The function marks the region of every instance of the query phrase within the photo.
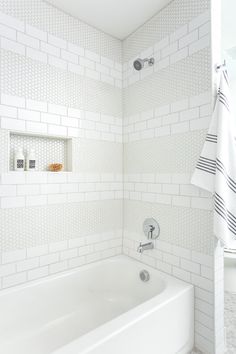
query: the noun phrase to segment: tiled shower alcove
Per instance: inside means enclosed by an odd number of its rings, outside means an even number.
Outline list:
[[[71,139],[68,139],[56,137],[35,135],[21,134],[13,132],[10,132],[9,143],[9,154],[10,158],[9,165],[9,170],[14,172],[14,156],[15,150],[22,147],[25,157],[31,148],[35,151],[36,159],[36,171],[48,171],[48,166],[52,163],[59,163],[63,164],[63,171],[72,171],[71,161],[71,157],[72,151],[71,146],[72,144]]]

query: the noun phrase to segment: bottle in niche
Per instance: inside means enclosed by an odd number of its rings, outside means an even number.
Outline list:
[[[36,168],[36,161],[35,152],[32,148],[27,155],[26,164],[26,170],[29,171],[34,171]]]
[[[22,148],[18,148],[15,152],[14,159],[14,170],[17,171],[24,171],[25,159],[23,152],[23,149]]]

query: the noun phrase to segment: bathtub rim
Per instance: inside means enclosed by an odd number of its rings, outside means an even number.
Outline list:
[[[109,262],[113,262],[118,260],[141,264],[143,268],[148,268],[153,271],[163,280],[172,280],[176,281],[176,284],[180,284],[192,286],[191,284],[179,279],[172,275],[170,275],[151,266],[144,263],[140,260],[131,257],[127,255],[121,255],[117,255],[100,260],[92,262],[88,264],[81,265],[76,267],[72,269],[62,271],[55,274],[50,275],[42,277],[41,278],[27,281],[25,283],[21,284],[14,285],[4,289],[4,288],[0,289],[0,297],[9,294],[7,293],[12,293],[39,285],[43,283],[48,282],[62,278],[68,277],[69,276],[89,269],[94,268],[95,264],[101,264]]]

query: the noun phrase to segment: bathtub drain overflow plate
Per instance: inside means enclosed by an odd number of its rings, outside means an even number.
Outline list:
[[[144,282],[145,282],[149,281],[150,277],[150,275],[148,271],[147,270],[143,270],[141,271],[140,271],[139,275],[141,280]]]

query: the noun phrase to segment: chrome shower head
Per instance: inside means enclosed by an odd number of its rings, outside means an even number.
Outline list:
[[[138,71],[140,71],[144,66],[144,62],[143,60],[138,58],[139,59],[136,59],[133,63],[134,68]]]
[[[143,59],[140,58],[136,59],[133,63],[134,68],[138,71],[141,71],[139,70],[143,69],[145,62],[148,62],[149,67],[150,66],[154,65],[155,60],[154,59],[154,58],[147,59],[149,58],[147,58]]]

